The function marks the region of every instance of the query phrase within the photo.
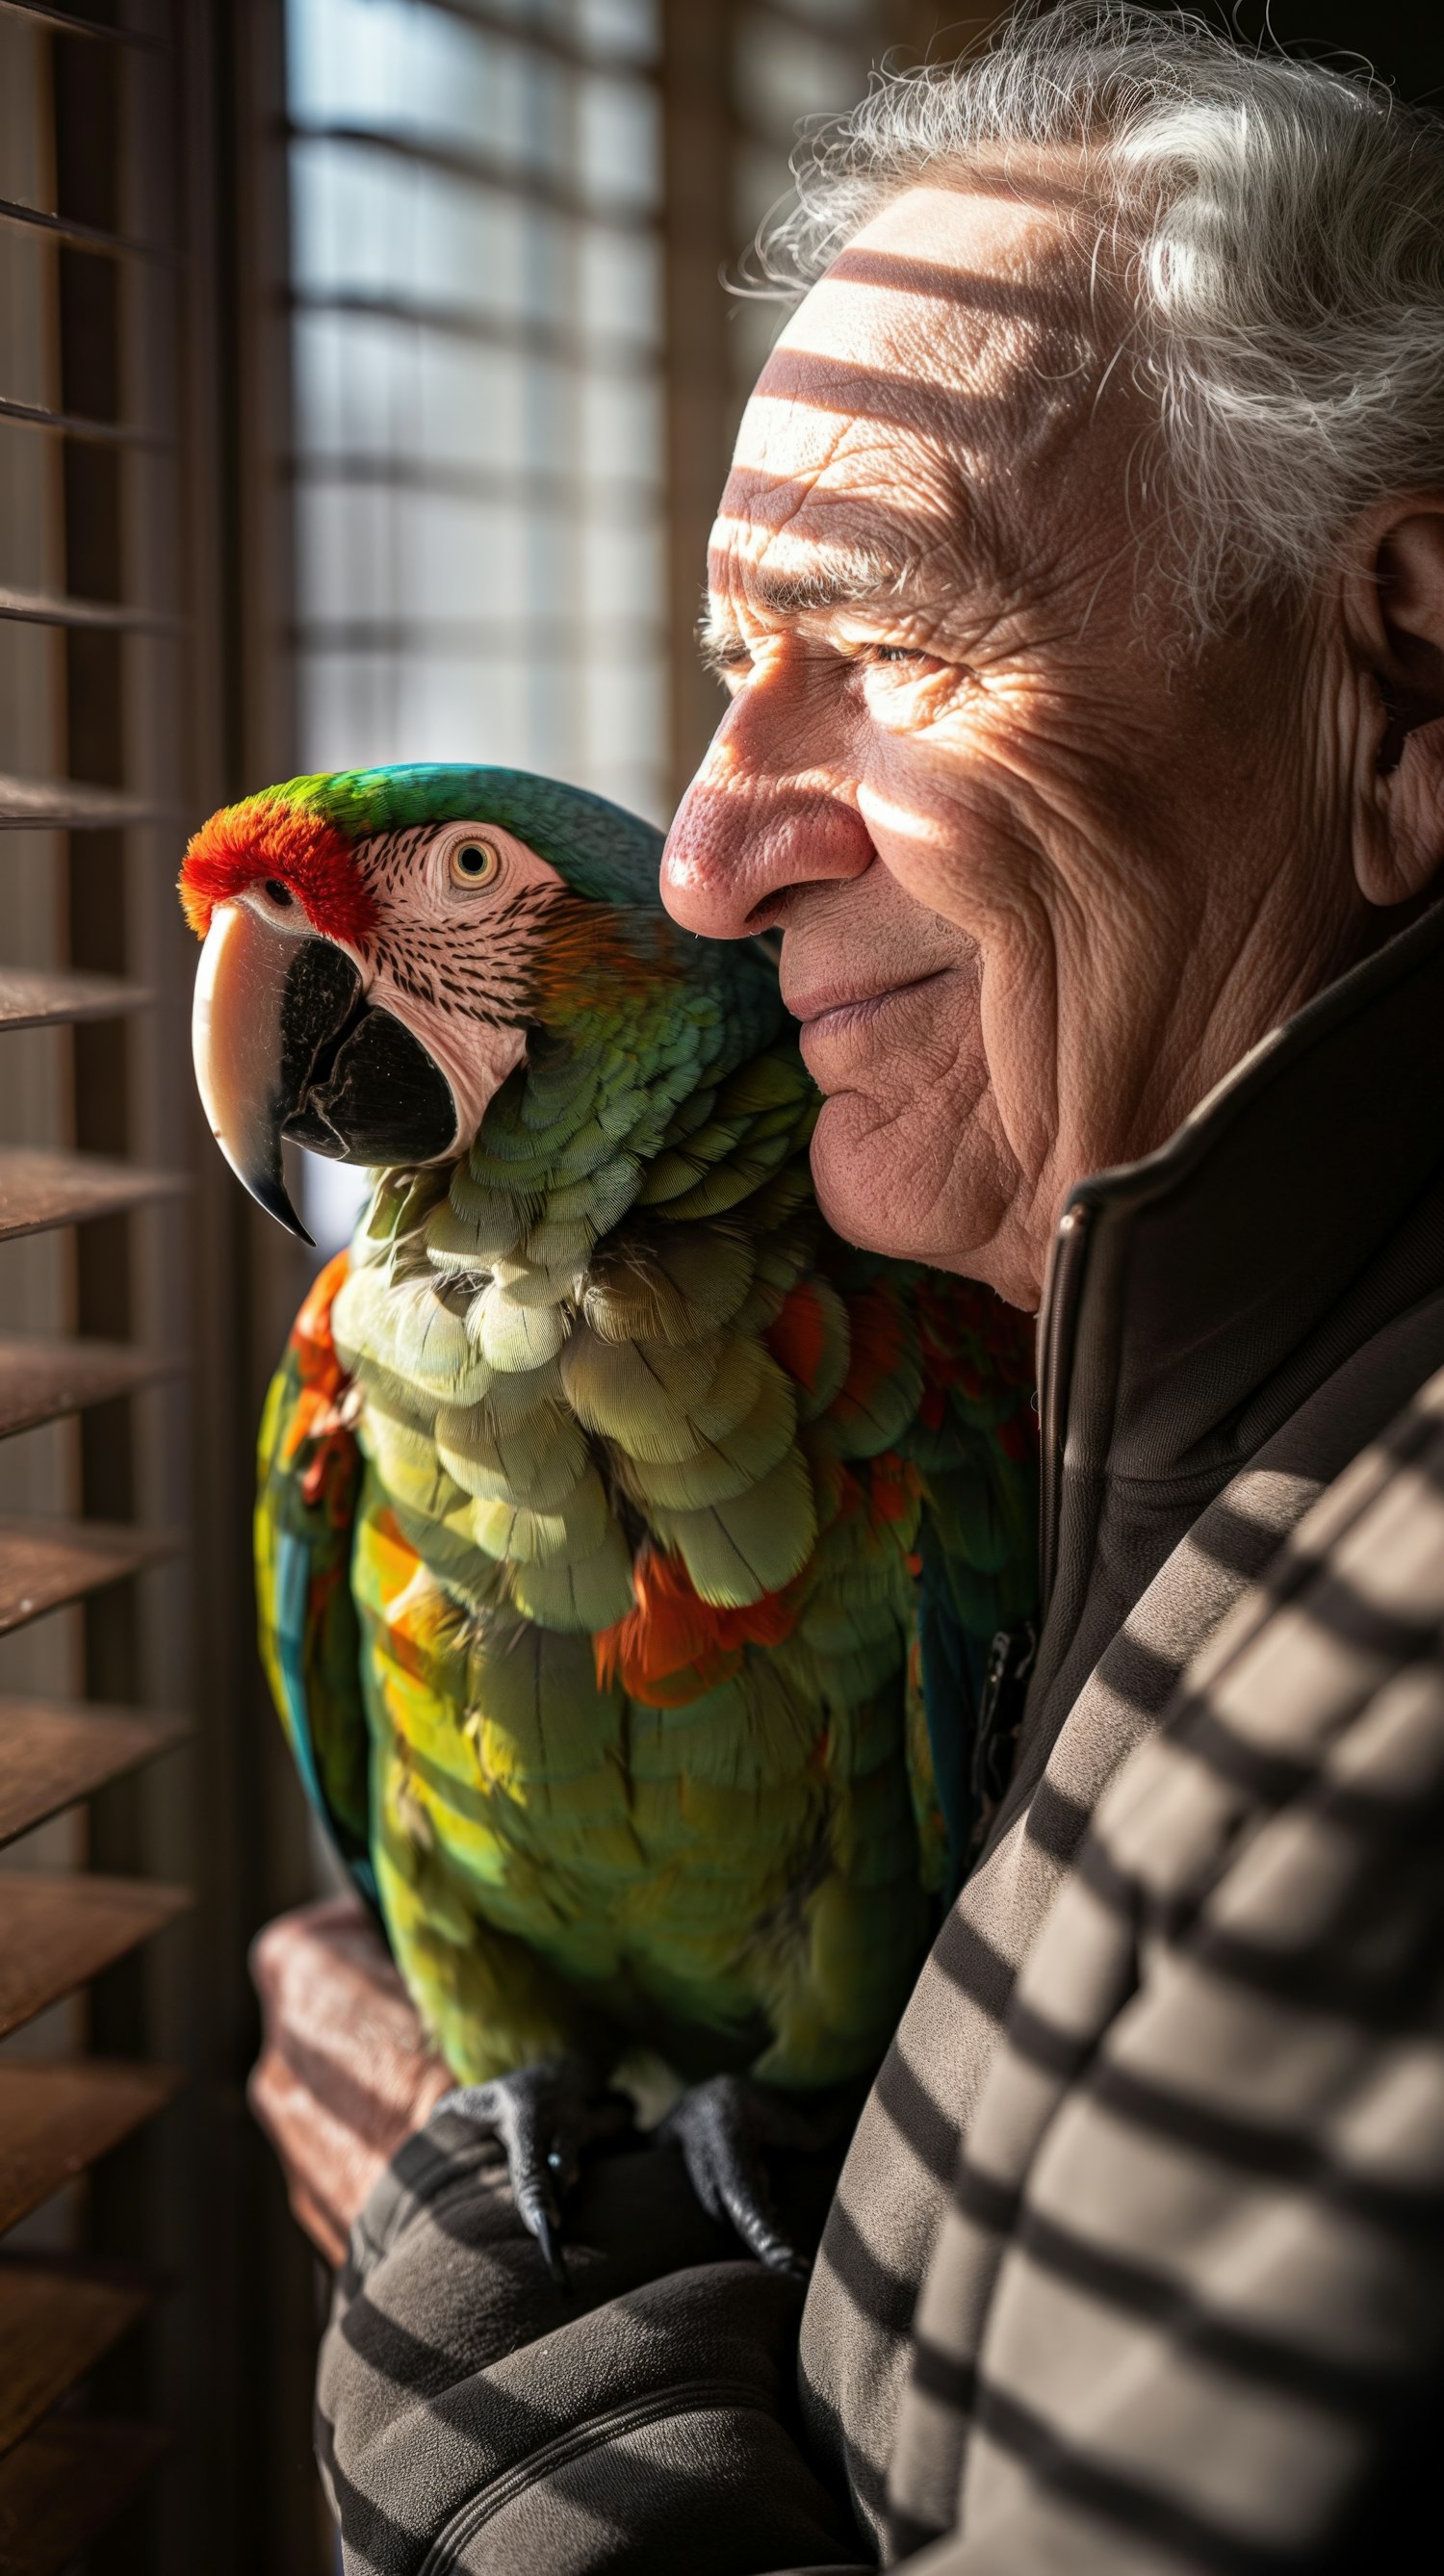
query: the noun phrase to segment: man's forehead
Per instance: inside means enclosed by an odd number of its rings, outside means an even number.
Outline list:
[[[775,371],[787,383],[796,379],[786,354],[796,351],[950,391],[1011,389],[1044,354],[1055,349],[1060,332],[1077,334],[1085,286],[1068,214],[1051,191],[1043,202],[1008,183],[911,187],[882,209],[840,254],[788,322],[757,389],[764,394]]]
[[[1077,254],[1061,209],[1006,188],[918,187],[893,202],[847,247],[793,317],[764,369],[743,421],[717,533],[716,573],[752,585],[748,570],[765,556],[769,572],[806,574],[805,556],[859,553],[902,575],[953,533],[995,552],[998,491],[1067,438],[1084,405],[1093,371]]]

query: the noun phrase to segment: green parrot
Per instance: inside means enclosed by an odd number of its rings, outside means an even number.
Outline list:
[[[640,2043],[689,2086],[667,2123],[704,2202],[768,2262],[792,2258],[769,2207],[760,2150],[804,2133],[807,2105],[850,2098],[876,2067],[987,1808],[979,1722],[988,1662],[1016,1661],[1035,1609],[1036,1487],[1031,1323],[974,1284],[856,1252],[830,1234],[815,1204],[807,1153],[818,1104],[762,945],[700,942],[672,924],[658,895],[660,835],[582,790],[504,768],[421,765],[295,779],[217,813],[189,844],[180,891],[202,947],[194,1015],[195,1070],[212,1131],[245,1187],[298,1233],[282,1175],[281,1138],[372,1168],[372,1193],[350,1250],[321,1274],[303,1308],[264,1410],[256,1539],[262,1655],[306,1791],[385,1932],[428,2034],[506,2148],[518,2207],[558,2272],[562,2198],[586,2143],[619,2117],[610,2077]]]

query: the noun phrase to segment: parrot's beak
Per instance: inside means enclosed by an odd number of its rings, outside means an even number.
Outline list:
[[[203,945],[193,1003],[193,1056],[199,1092],[212,1132],[233,1172],[262,1207],[304,1242],[311,1241],[285,1190],[281,1148],[283,1136],[331,1158],[370,1165],[424,1163],[441,1157],[457,1145],[458,1110],[449,1082],[432,1057],[394,1015],[366,1003],[362,975],[347,952],[299,922],[296,929],[273,922],[242,898],[216,907]]]

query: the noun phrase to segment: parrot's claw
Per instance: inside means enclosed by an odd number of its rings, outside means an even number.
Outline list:
[[[437,2106],[457,2113],[494,2136],[504,2150],[516,2212],[537,2241],[554,2284],[563,2292],[570,2286],[562,2244],[562,2203],[578,2177],[583,2152],[592,2141],[617,2134],[632,2118],[632,2103],[600,2081],[595,2065],[583,2057],[570,2055],[541,2061],[481,2085],[458,2088]]]
[[[532,2214],[523,2213],[538,2241],[555,2287],[564,2292],[569,2289],[569,2279],[560,2237],[552,2219],[544,2209],[538,2208]]]
[[[730,2224],[752,2254],[768,2268],[805,2278],[811,2266],[779,2226],[765,2169],[766,2148],[816,2150],[831,2142],[838,2129],[837,2106],[830,2100],[808,2103],[745,2076],[720,2075],[685,2092],[657,2128],[658,2138],[679,2148],[701,2207],[719,2224]]]

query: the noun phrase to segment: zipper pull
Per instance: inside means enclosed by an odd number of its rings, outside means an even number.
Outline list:
[[[989,1649],[972,1748],[970,1786],[976,1817],[972,1838],[973,1850],[979,1848],[1005,1791],[1012,1770],[1017,1734],[1025,1706],[1027,1684],[1036,1659],[1038,1639],[1036,1625],[1031,1621],[995,1633]]]

